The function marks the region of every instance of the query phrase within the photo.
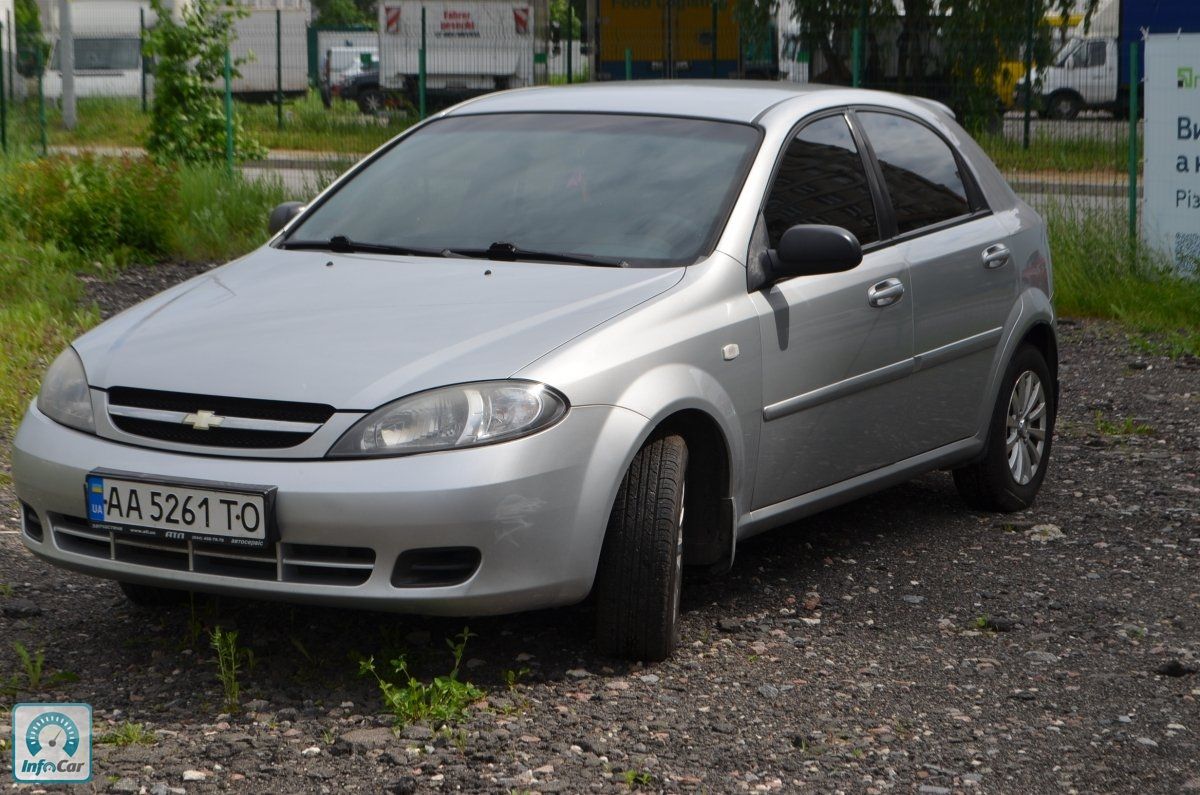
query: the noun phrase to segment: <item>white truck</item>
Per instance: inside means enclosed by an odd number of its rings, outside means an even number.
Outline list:
[[[150,28],[158,19],[145,0],[71,0],[71,21],[75,47],[75,89],[77,97],[137,97],[142,89],[141,23]],[[307,27],[312,13],[308,0],[240,0],[250,14],[236,20],[231,53],[235,59],[248,59],[239,68],[241,76],[233,79],[233,93],[244,98],[270,99],[277,91],[277,77],[282,78],[282,90],[285,95],[301,94],[308,89],[307,49]],[[59,19],[57,3],[52,1],[43,20],[47,38],[52,44],[52,52],[43,77],[43,90],[48,99],[60,98],[62,90],[59,44]],[[279,13],[282,59],[282,69],[277,72],[276,9]],[[182,15],[187,0],[178,0],[172,7],[173,16]],[[147,91],[153,92],[153,75],[147,74]]]
[[[426,94],[444,97],[461,97],[500,89],[532,85],[534,81],[535,24],[533,3],[514,0],[382,0],[379,5],[380,86],[385,92],[402,93],[415,105],[418,89],[419,59],[422,37],[422,8],[425,13],[426,70]]]

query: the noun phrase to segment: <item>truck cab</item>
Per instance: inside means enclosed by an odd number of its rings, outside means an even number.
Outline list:
[[[1073,119],[1084,109],[1115,110],[1120,96],[1119,57],[1116,38],[1107,37],[1078,37],[1068,39],[1055,57],[1051,65],[1041,71],[1042,112],[1050,118]]]

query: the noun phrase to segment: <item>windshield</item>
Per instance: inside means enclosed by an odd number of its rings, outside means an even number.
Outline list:
[[[433,121],[375,159],[328,198],[288,234],[288,241],[325,241],[341,235],[355,243],[418,249],[481,250],[501,241],[526,250],[612,258],[643,266],[686,265],[711,252],[761,137],[756,128],[740,124],[676,118],[598,114],[527,113],[450,117]]]
[[[1055,56],[1053,61],[1055,65],[1061,67],[1066,66],[1068,61],[1080,44],[1081,40],[1072,38],[1063,43]]]

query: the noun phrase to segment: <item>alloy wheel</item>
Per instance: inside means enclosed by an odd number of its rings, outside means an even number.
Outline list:
[[[1018,485],[1026,485],[1035,477],[1041,464],[1046,442],[1047,416],[1047,403],[1045,390],[1041,380],[1032,370],[1025,370],[1016,380],[1009,400],[1006,423],[1006,454],[1011,475]]]

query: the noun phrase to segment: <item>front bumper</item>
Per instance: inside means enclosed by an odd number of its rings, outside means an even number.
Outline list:
[[[92,575],[152,585],[305,602],[437,615],[486,615],[569,604],[582,600],[591,588],[610,510],[625,467],[636,447],[645,419],[635,412],[612,406],[575,406],[558,425],[521,440],[478,448],[376,460],[259,460],[191,455],[126,445],[62,427],[31,406],[13,444],[13,479],[23,509],[33,514],[23,521],[22,539],[30,550],[53,563]],[[85,522],[84,476],[95,467],[199,480],[276,485],[276,514],[280,540],[256,562],[195,552],[185,544],[173,550],[125,543],[123,536],[94,535]],[[477,548],[480,562],[465,581],[445,586],[395,585],[392,578],[401,553],[434,548]]]

